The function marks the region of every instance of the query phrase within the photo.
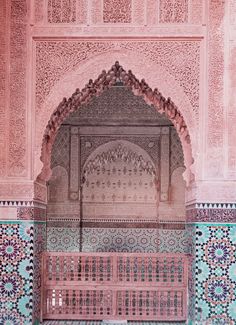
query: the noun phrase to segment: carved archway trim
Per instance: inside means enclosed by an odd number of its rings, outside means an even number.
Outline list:
[[[159,113],[164,113],[168,119],[172,122],[176,129],[181,141],[183,147],[186,171],[184,177],[188,186],[193,177],[190,168],[193,162],[191,148],[191,144],[189,132],[187,126],[181,113],[171,99],[163,97],[156,87],[153,91],[143,78],[140,82],[131,71],[126,72],[117,60],[107,73],[104,69],[102,72],[94,82],[91,78],[82,90],[77,89],[68,100],[65,97],[52,114],[44,132],[41,155],[41,160],[43,163],[43,168],[37,180],[46,181],[50,178],[51,172],[51,167],[50,169],[52,147],[58,130],[63,122],[70,114],[78,109],[82,105],[86,104],[95,96],[99,96],[104,91],[115,85],[118,82],[131,89],[135,96],[142,96],[147,104],[152,105],[156,108]]]

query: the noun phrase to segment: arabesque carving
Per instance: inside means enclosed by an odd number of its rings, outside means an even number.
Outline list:
[[[43,169],[39,177],[44,180],[48,179],[51,173],[50,166],[51,154],[52,146],[59,128],[64,120],[69,116],[69,114],[75,111],[83,104],[87,103],[95,96],[99,96],[104,90],[109,88],[118,82],[123,84],[132,90],[135,95],[143,97],[147,104],[152,104],[161,113],[165,113],[175,127],[182,142],[182,144],[188,147],[190,152],[191,153],[190,144],[190,136],[182,114],[170,98],[165,99],[156,87],[153,91],[143,79],[140,81],[133,75],[132,71],[126,72],[117,61],[108,72],[103,71],[94,82],[91,78],[88,83],[82,90],[78,89],[75,91],[69,99],[64,98],[62,101],[52,114],[45,131],[43,141],[41,159],[44,164]],[[186,179],[188,185],[191,180],[191,173],[189,168],[192,163],[191,154],[186,158],[185,164],[188,172]]]
[[[147,152],[148,154],[154,162],[158,162],[160,158],[159,152],[160,150],[160,135],[152,136],[145,136],[139,137],[130,135],[128,136],[120,136],[120,140],[127,141],[131,142],[137,145]],[[92,136],[82,136],[81,139],[81,163],[83,166],[89,156],[94,150],[100,146],[105,144],[111,141],[116,141],[117,139],[116,137],[112,136],[98,136],[100,137]]]
[[[160,22],[168,24],[169,23],[184,23],[188,22],[188,5],[189,1],[187,0],[160,0]]]
[[[9,123],[11,127],[9,130],[9,147],[8,151],[9,169],[9,176],[25,176],[27,172],[26,131],[26,80],[27,34],[26,36],[27,23],[28,9],[26,0],[11,0],[10,33],[10,69],[9,88],[10,92],[9,103]]]
[[[224,104],[223,100],[224,88],[224,47],[223,34],[224,32],[223,21],[225,13],[225,1],[209,0],[209,34],[208,73],[209,77],[208,82],[208,130],[207,143],[208,147],[206,159],[207,171],[209,176],[218,178],[223,176],[222,162],[224,159],[224,152],[223,148],[224,144],[224,137],[222,125],[222,121],[224,120]]]
[[[199,100],[200,66],[200,56],[201,40],[173,40],[141,41],[129,40],[115,41],[111,40],[107,41],[86,41],[70,41],[62,40],[54,41],[36,41],[36,108],[37,112],[41,112],[42,105],[48,97],[52,89],[61,78],[70,71],[78,69],[84,61],[101,54],[116,50],[118,45],[121,52],[127,51],[131,53],[137,53],[141,55],[146,59],[150,59],[154,63],[163,66],[166,71],[171,75],[182,88],[191,103],[191,112],[193,112],[194,118],[198,121]]]
[[[48,17],[48,22],[51,23],[74,23],[76,20],[76,0],[67,1],[55,0],[48,0],[48,9],[47,13]]]
[[[131,23],[131,7],[132,1],[130,0],[103,0],[103,19],[104,23]]]
[[[87,11],[88,1],[86,0],[47,0],[47,19],[48,23],[59,24],[82,24],[86,22],[87,16]]]
[[[89,160],[85,165],[84,169],[83,170],[84,174],[90,174],[97,170],[97,169],[102,167],[108,163],[116,162],[118,160],[128,163],[132,163],[133,166],[140,169],[148,174],[152,175],[156,175],[156,171],[151,161],[148,161],[144,160],[143,156],[138,154],[138,153],[131,150],[124,146],[120,143],[118,143],[116,147],[97,155],[94,159]]]

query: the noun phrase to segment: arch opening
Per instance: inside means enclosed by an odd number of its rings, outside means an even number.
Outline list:
[[[152,281],[158,293],[160,283],[149,276],[156,272],[159,280],[160,273],[156,266],[157,260],[162,270],[166,265],[165,257],[167,252],[171,268],[168,272],[173,273],[173,269],[181,270],[183,279],[187,263],[187,233],[185,227],[184,182],[182,176],[185,167],[182,147],[178,133],[182,136],[182,140],[190,147],[190,140],[186,125],[177,110],[172,116],[173,122],[168,116],[170,109],[177,109],[170,99],[165,100],[157,90],[152,91],[144,81],[135,81],[131,72],[125,73],[117,62],[108,73],[103,73],[94,84],[91,80],[84,90],[75,92],[69,100],[64,100],[50,120],[45,134],[42,155],[44,166],[44,180],[48,179],[49,199],[47,209],[47,248],[49,252],[45,254],[50,270],[57,269],[61,276],[65,276],[65,263],[70,262],[65,281],[69,288],[75,278],[85,276],[83,285],[88,281],[102,281],[101,286],[95,290],[104,290],[103,283],[107,273],[114,267],[120,273],[114,277],[120,279],[137,275],[126,275],[135,268],[140,277],[140,284],[144,287]],[[82,308],[84,302],[78,302],[74,316],[84,320]],[[66,317],[70,317],[70,302],[60,300],[58,310],[62,307],[67,310]],[[108,284],[113,295],[117,295],[113,280],[112,274]],[[100,96],[93,89],[102,78]],[[45,293],[53,303],[56,291]],[[122,316],[131,319],[135,319],[133,311]],[[92,319],[102,319],[101,314],[92,313]],[[186,307],[186,293],[180,303]],[[108,308],[116,314],[116,308],[113,304]],[[183,292],[186,292],[186,281],[183,280]],[[46,157],[51,158],[46,166],[45,161]],[[149,320],[149,311],[143,316]],[[116,261],[124,266],[115,267]],[[160,315],[154,314],[154,318],[159,320]],[[148,262],[148,270],[142,267]],[[86,276],[91,271],[92,278]],[[98,308],[100,304],[95,304],[93,308]],[[132,82],[125,77],[133,78]],[[159,100],[155,98],[154,91]],[[136,290],[134,285],[131,290]]]
[[[41,156],[40,158],[43,164],[42,172],[38,175],[37,180],[43,182],[48,181],[51,175],[51,170],[50,166],[52,147],[59,129],[61,125],[71,113],[75,112],[83,105],[90,102],[95,97],[99,96],[106,90],[117,84],[123,85],[131,90],[134,95],[142,97],[146,103],[155,107],[158,112],[166,116],[173,124],[179,136],[182,146],[184,155],[185,171],[183,176],[187,186],[194,180],[194,175],[191,170],[193,162],[190,135],[184,119],[180,111],[170,98],[163,97],[156,87],[153,91],[143,78],[140,82],[131,71],[126,72],[118,61],[106,72],[104,69],[102,72],[94,82],[91,78],[82,90],[78,89],[75,91],[69,99],[63,98],[63,100],[53,112],[45,130],[42,145]]]

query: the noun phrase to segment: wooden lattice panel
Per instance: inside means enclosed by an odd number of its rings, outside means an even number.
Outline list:
[[[147,320],[185,320],[186,316],[187,268],[187,257],[183,254],[140,254],[131,253],[127,254],[117,253],[45,253],[43,264],[42,303],[43,319],[88,319],[97,320],[108,319]]]

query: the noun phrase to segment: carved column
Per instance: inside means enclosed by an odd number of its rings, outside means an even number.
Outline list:
[[[79,196],[80,179],[79,175],[80,167],[80,158],[79,160],[80,154],[80,143],[79,128],[77,127],[71,127],[71,131],[70,152],[70,181],[69,194],[69,198],[72,200],[78,200]]]
[[[170,146],[169,131],[169,127],[163,127],[161,133],[161,152],[160,156],[161,160],[161,180],[160,197],[160,201],[168,201],[169,197],[169,173],[170,153]]]

